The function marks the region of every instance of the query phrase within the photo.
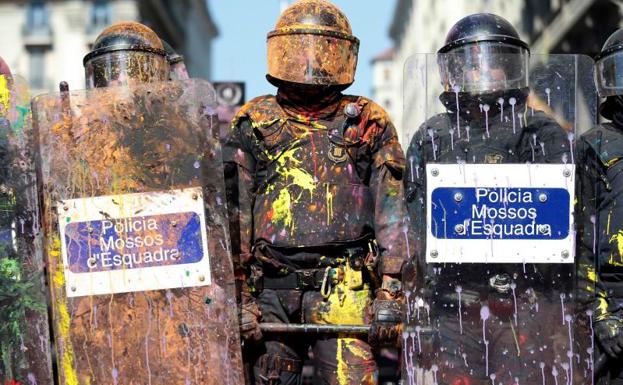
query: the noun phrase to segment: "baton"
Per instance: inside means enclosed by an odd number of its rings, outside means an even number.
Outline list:
[[[298,324],[276,323],[260,323],[260,331],[268,333],[316,333],[320,334],[325,333],[331,334],[342,333],[359,334],[364,335],[369,333],[370,329],[370,325],[340,325],[318,324]],[[432,328],[428,327],[421,327],[418,333],[427,334],[432,334],[433,332]],[[405,332],[414,332],[417,330],[412,326],[405,327]]]
[[[260,331],[268,333],[341,333],[360,334],[364,335],[369,333],[370,327],[369,325],[338,325],[316,324],[298,324],[276,323],[260,323]]]

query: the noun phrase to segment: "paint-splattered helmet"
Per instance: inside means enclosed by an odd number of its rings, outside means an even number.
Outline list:
[[[280,80],[293,83],[313,85],[350,85],[354,80],[358,56],[359,40],[352,35],[352,30],[348,20],[341,10],[327,0],[300,0],[286,9],[277,22],[275,29],[269,33],[267,38],[268,52],[268,78],[271,83],[278,85]]]
[[[105,87],[113,85],[125,85],[133,83],[142,83],[167,80],[169,76],[169,65],[166,52],[160,39],[151,29],[137,22],[125,22],[112,25],[103,31],[96,40],[91,51],[84,58],[83,63],[85,68],[87,88]]]

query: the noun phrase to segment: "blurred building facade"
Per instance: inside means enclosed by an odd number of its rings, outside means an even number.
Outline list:
[[[217,34],[217,29],[211,18],[206,1],[202,0],[54,0],[0,0],[0,54],[11,67],[13,72],[23,76],[29,81],[33,94],[58,90],[59,81],[67,81],[72,89],[84,89],[84,74],[82,59],[89,50],[98,34],[110,24],[122,21],[141,21],[151,27],[185,57],[192,76],[210,78],[212,60],[211,41]]]
[[[394,72],[394,50],[391,48],[373,58],[371,64],[372,64],[373,88],[372,92],[374,96],[374,100],[378,103],[393,117],[400,113],[402,109],[402,105],[401,101],[395,99],[395,90],[401,88],[400,80],[403,78]]]
[[[393,92],[388,92],[381,78],[375,77],[373,87],[376,95],[378,89],[383,98],[390,101],[390,105],[403,105],[403,92],[417,93],[425,91],[403,85],[403,68],[409,56],[418,53],[434,53],[442,46],[449,28],[461,18],[472,13],[483,12],[495,13],[505,18],[515,26],[524,40],[531,44],[531,53],[580,53],[593,56],[598,52],[607,36],[622,25],[623,2],[614,0],[469,0],[398,0],[389,32],[394,43],[393,52],[393,73],[399,80],[393,80]],[[400,138],[404,146],[408,140],[408,132],[413,130],[413,125],[420,125],[425,117],[417,117],[410,113],[406,120],[404,111],[409,111],[411,107],[406,105],[401,108],[391,109],[390,113],[397,126]],[[389,63],[382,61],[374,61],[373,66],[386,68]],[[406,95],[406,99],[416,99],[418,95]]]

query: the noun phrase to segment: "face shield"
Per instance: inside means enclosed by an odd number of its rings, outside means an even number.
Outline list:
[[[93,88],[126,85],[132,85],[142,83],[164,81],[168,80],[169,76],[169,64],[165,56],[157,53],[139,50],[116,50],[92,57],[85,64],[85,71],[87,88]]]
[[[519,89],[528,87],[528,66],[529,52],[525,48],[503,43],[486,41],[463,45],[450,50],[446,53],[438,54],[438,63],[443,87],[446,92],[488,93],[512,89]]]
[[[596,82],[599,94],[601,97],[605,97],[617,95],[623,95],[623,51],[618,51],[599,59],[596,63]]]
[[[347,34],[333,31],[311,29],[287,30],[281,31],[273,31],[268,36],[268,74],[274,78],[294,83],[313,85],[350,85],[354,80],[358,54],[359,40]]]

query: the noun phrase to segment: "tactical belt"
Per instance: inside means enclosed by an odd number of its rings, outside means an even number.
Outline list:
[[[270,289],[282,289],[319,290],[321,287],[325,273],[325,269],[310,269],[306,270],[298,270],[284,276],[276,277],[270,277],[262,276],[253,279],[253,285],[257,290]]]
[[[378,255],[378,247],[375,240],[367,235],[355,241],[362,246],[346,248],[340,253],[328,259],[329,263],[322,267],[307,269],[299,269],[282,276],[262,275],[255,276],[252,274],[250,278],[250,285],[259,291],[264,289],[305,290],[320,290],[324,281],[327,277],[327,267],[338,267],[346,263],[356,270],[366,269],[365,263],[368,255]],[[257,270],[262,270],[260,266]]]

